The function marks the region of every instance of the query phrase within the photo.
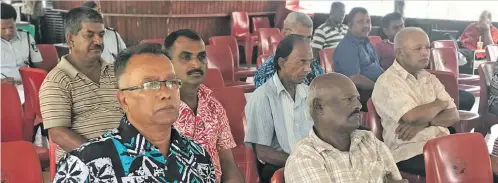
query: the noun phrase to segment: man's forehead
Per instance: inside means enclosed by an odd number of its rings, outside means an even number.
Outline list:
[[[202,52],[205,52],[205,46],[202,40],[193,40],[186,37],[181,36],[175,41],[174,45],[174,49],[177,51],[182,52],[186,52],[190,53],[195,54]]]
[[[87,22],[82,22],[81,25],[81,27],[83,31],[87,31],[96,32],[105,31],[104,25],[103,23]]]

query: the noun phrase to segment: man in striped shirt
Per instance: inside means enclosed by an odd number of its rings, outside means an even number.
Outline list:
[[[326,22],[319,26],[315,31],[313,37],[312,45],[314,57],[319,60],[319,53],[321,49],[330,48],[335,48],[343,38],[348,31],[348,27],[342,23],[344,19],[345,15],[345,5],[341,2],[335,2],[331,4],[331,9],[329,17]]]
[[[116,99],[116,81],[114,75],[114,66],[105,62],[101,57],[103,49],[103,38],[105,31],[102,16],[96,11],[92,9],[84,7],[81,7],[70,10],[65,17],[65,25],[66,39],[71,51],[69,55],[62,56],[60,62],[54,69],[49,72],[40,89],[40,105],[44,126],[48,130],[51,140],[59,146],[57,156],[59,160],[63,152],[62,150],[69,152],[79,147],[90,138],[99,137],[106,131],[118,127],[120,120],[123,115],[119,104]]]

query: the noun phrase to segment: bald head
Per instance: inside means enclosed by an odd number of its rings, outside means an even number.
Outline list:
[[[394,47],[395,49],[402,48],[405,44],[405,42],[408,42],[419,39],[420,38],[428,38],[427,34],[425,33],[423,29],[416,27],[408,27],[403,29],[397,33],[394,39]]]
[[[285,37],[286,36],[292,34],[296,34],[311,38],[312,35],[313,23],[310,17],[306,14],[299,12],[292,12],[290,13],[289,13],[284,21],[284,25],[282,31]]]
[[[315,78],[310,85],[308,95],[308,104],[310,109],[310,113],[315,123],[319,128],[316,128],[317,131],[324,130],[335,130],[343,132],[349,132],[359,127],[359,114],[361,107],[359,100],[359,94],[353,82],[347,76],[337,73],[329,73]]]
[[[415,74],[427,67],[429,63],[430,51],[430,42],[428,36],[422,29],[413,27],[403,28],[395,37],[394,40],[394,46],[396,54],[396,59],[399,64],[406,70],[410,73]]]

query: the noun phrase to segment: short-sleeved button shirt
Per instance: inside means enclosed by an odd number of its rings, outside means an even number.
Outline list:
[[[1,43],[2,55],[0,67],[1,67],[2,79],[4,74],[8,77],[12,77],[16,80],[21,80],[19,68],[23,66],[28,66],[28,61],[31,53],[31,62],[36,63],[42,62],[42,57],[39,51],[36,46],[35,40],[29,33],[22,31],[17,31],[11,40],[7,41],[8,40],[1,39]],[[29,41],[27,40],[29,35]]]
[[[118,32],[111,28],[106,28],[104,36],[104,49],[101,55],[102,59],[108,63],[108,64],[112,64],[115,60],[114,56],[117,56],[118,53],[125,49],[126,49],[126,45]],[[119,51],[118,49],[119,46]]]
[[[443,84],[438,80],[436,76],[422,69],[416,76],[409,73],[395,60],[393,65],[383,74],[379,78],[376,83],[372,95],[372,100],[381,119],[381,122],[384,129],[383,134],[384,141],[391,151],[396,162],[407,160],[417,155],[422,154],[424,146],[428,140],[438,137],[448,135],[449,131],[446,127],[436,126],[431,126],[426,128],[420,132],[410,141],[405,141],[397,138],[395,132],[403,115],[418,106],[427,104],[438,99],[444,101],[451,101],[448,109],[457,107],[451,97],[446,91]]]
[[[217,179],[220,183],[222,174],[221,169],[219,151],[236,147],[235,142],[231,133],[227,116],[225,110],[219,101],[212,96],[212,91],[205,86],[201,84],[198,91],[198,104],[196,113],[193,112],[187,104],[182,101],[180,105],[180,116],[174,124],[175,128],[181,133],[193,139],[200,144],[209,152],[215,167]]]
[[[103,64],[101,69],[100,84],[96,83],[80,72],[65,58],[68,56],[62,56],[59,64],[49,72],[40,89],[40,107],[45,129],[56,127],[68,127],[78,134],[88,139],[100,136],[105,132],[111,129],[118,127],[119,121],[123,114],[120,106],[116,98],[116,81],[114,75],[114,65]],[[59,158],[63,151],[61,149],[57,154]]]
[[[373,46],[370,42],[368,38],[357,38],[353,36],[349,31],[336,48],[334,52],[333,58],[334,62],[334,68],[335,72],[343,74],[349,77],[353,75],[358,74],[362,75],[375,82],[377,79],[384,71],[381,67],[375,50]]]

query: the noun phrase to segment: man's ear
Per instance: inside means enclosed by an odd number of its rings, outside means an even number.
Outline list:
[[[323,115],[324,113],[323,107],[321,103],[321,100],[317,98],[314,98],[312,101],[312,109],[316,115],[317,114]]]
[[[122,109],[126,112],[128,111],[128,105],[126,99],[126,97],[123,91],[119,91],[119,89],[116,94],[116,97],[118,101],[119,102]]]
[[[285,59],[281,57],[280,58],[279,57],[277,61],[278,61],[279,68],[280,67],[282,69],[284,65]]]
[[[68,44],[69,48],[70,48],[74,47],[74,43],[72,39],[72,34],[70,33],[66,33],[65,36],[66,43]]]

